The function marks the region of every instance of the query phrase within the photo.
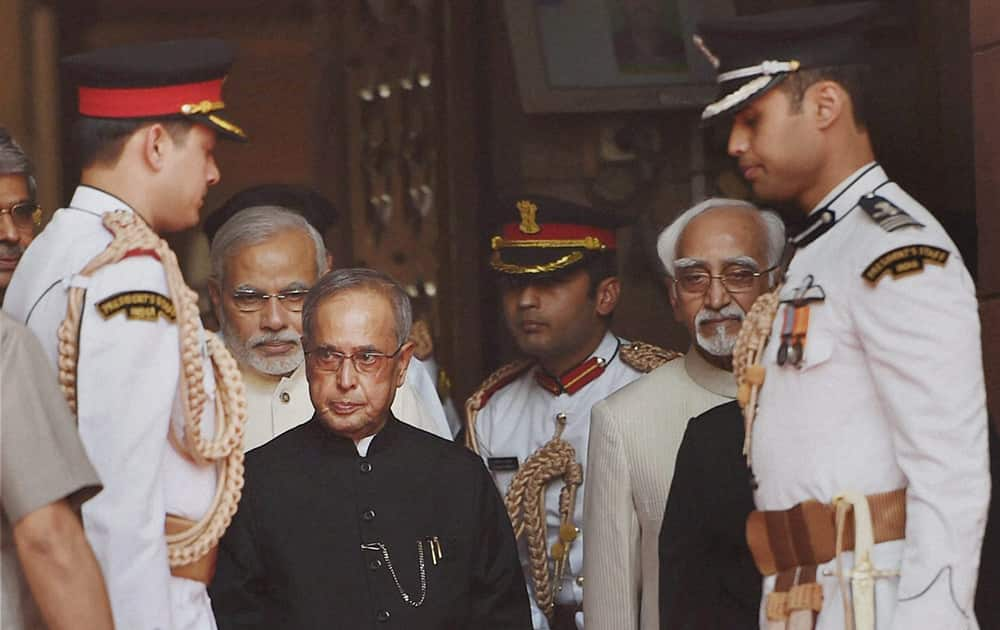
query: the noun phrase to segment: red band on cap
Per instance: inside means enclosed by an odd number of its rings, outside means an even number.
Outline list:
[[[182,106],[186,104],[196,104],[202,101],[221,101],[223,78],[203,82],[156,87],[136,88],[98,88],[81,86],[78,90],[80,115],[105,118],[134,118],[180,114]]]
[[[503,240],[508,241],[579,241],[589,237],[598,239],[607,249],[616,249],[617,245],[615,231],[588,225],[549,223],[539,225],[541,231],[531,234],[522,233],[519,223],[510,223],[503,226]]]

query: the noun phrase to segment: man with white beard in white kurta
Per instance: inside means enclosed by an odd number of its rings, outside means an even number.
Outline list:
[[[328,268],[328,257],[321,235],[302,215],[282,207],[264,205],[240,209],[223,224],[213,238],[211,249],[212,276],[209,286],[223,341],[236,358],[246,385],[248,414],[244,443],[245,450],[250,450],[309,420],[313,414],[304,367],[304,357],[301,342],[301,311],[307,291]],[[392,405],[393,414],[402,421],[448,439],[451,434],[432,380],[418,360],[414,359]]]

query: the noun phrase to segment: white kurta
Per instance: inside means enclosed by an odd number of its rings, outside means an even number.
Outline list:
[[[240,365],[247,391],[247,423],[244,438],[244,450],[249,450],[265,444],[275,437],[311,419],[314,413],[303,363],[290,375],[283,377],[267,377],[252,369]],[[423,396],[427,394],[427,383],[434,384],[426,374],[426,368],[414,357],[409,365],[404,383],[397,390],[391,409],[394,416],[399,420],[448,440],[452,438],[442,406],[435,390],[431,388],[429,401]]]
[[[872,558],[876,569],[901,571],[901,577],[876,580],[877,630],[977,628],[972,607],[990,489],[984,381],[975,288],[956,247],[932,215],[887,178],[880,166],[871,163],[844,181],[816,209],[832,209],[836,222],[831,229],[796,253],[781,297],[789,298],[810,274],[826,295],[825,302],[811,304],[804,358],[800,367],[776,365],[784,307],[779,309],[763,359],[766,371],[752,443],[753,470],[759,486],[754,497],[759,510],[783,510],[810,499],[828,502],[846,489],[869,494],[907,487],[906,540],[877,544]],[[873,284],[861,275],[870,264],[897,247],[922,244],[951,252],[945,265],[925,263],[922,271],[896,277],[888,272]],[[888,200],[925,226],[885,231],[857,203],[862,196],[871,192]],[[817,625],[818,630],[843,629],[841,596],[833,562],[818,567],[825,603]],[[765,596],[773,587],[774,577],[765,580]],[[851,568],[852,554],[846,553],[845,569]]]
[[[608,332],[592,355],[609,361],[603,374],[572,395],[562,394],[555,396],[537,383],[533,368],[493,394],[476,418],[476,434],[480,453],[488,465],[490,458],[516,457],[519,465],[552,438],[556,428],[556,415],[566,413],[567,421],[562,437],[574,447],[579,463],[586,465],[591,408],[595,404],[642,374],[621,361],[618,338]],[[556,603],[580,605],[583,601],[583,551],[586,538],[583,515],[584,498],[588,472],[584,471],[584,482],[577,491],[573,520],[582,531],[572,545],[561,590],[557,588]],[[562,483],[550,483],[546,490],[545,501],[549,548],[557,540],[560,522],[558,498]],[[515,472],[490,471],[500,491],[505,496]],[[532,596],[533,625],[537,629],[546,629],[550,626]],[[520,542],[520,554],[527,581],[531,585],[527,548],[522,538]],[[582,614],[577,614],[577,625],[582,628]]]
[[[162,263],[150,256],[129,257],[94,274],[89,280],[74,275],[107,246],[112,235],[101,223],[102,213],[129,208],[120,200],[92,187],[78,187],[68,208],[60,209],[23,256],[5,297],[4,310],[33,329],[54,365],[57,357],[56,330],[66,315],[67,287],[73,283],[87,288],[80,329],[77,394],[80,437],[105,489],[82,507],[84,527],[107,582],[116,627],[140,630],[209,629],[216,627],[204,584],[170,576],[164,532],[165,513],[198,520],[208,511],[217,486],[214,466],[197,466],[177,453],[166,438],[171,427],[181,435],[183,424],[179,395],[179,346],[177,325],[160,317],[153,321],[128,319],[123,312],[104,319],[96,304],[121,292],[142,291],[169,295]],[[201,330],[207,400],[202,421],[203,435],[214,435],[215,384]]]
[[[712,366],[692,347],[683,358],[675,359],[622,388],[593,406],[586,473],[587,483],[583,528],[588,532],[588,543],[584,550],[586,597],[583,604],[589,630],[659,630],[659,535],[671,483],[675,460],[689,420],[735,397],[736,383],[732,373]]]

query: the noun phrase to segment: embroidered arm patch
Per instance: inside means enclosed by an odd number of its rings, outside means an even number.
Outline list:
[[[103,318],[108,319],[120,312],[125,312],[127,320],[156,321],[158,317],[162,317],[168,321],[172,322],[176,320],[176,310],[171,300],[167,297],[156,292],[142,291],[131,291],[118,293],[105,299],[96,305]]]
[[[895,277],[922,272],[926,263],[944,266],[949,258],[950,252],[940,248],[929,245],[909,245],[894,249],[884,254],[871,263],[862,273],[862,278],[875,285],[885,273],[890,272]]]

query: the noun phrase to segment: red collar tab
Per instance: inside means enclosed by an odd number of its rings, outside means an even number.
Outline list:
[[[589,249],[617,249],[616,236],[614,230],[587,225],[554,223],[538,224],[536,229],[527,234],[523,229],[523,223],[510,223],[504,225],[500,241],[495,243],[494,249],[505,247],[529,246],[534,247],[585,247]],[[592,242],[592,246],[583,244]]]
[[[127,251],[123,257],[124,258],[147,256],[153,257],[157,260],[160,260],[160,255],[153,249],[144,249],[139,248],[133,249]]]
[[[80,86],[78,90],[79,110],[80,115],[102,118],[136,118],[188,114],[204,114],[224,108],[222,100],[222,87],[224,78],[201,82],[164,86],[136,88],[101,88]]]
[[[557,379],[541,369],[535,371],[535,379],[541,387],[555,396],[565,393],[569,395],[574,394],[603,374],[607,365],[607,361],[600,357],[592,357],[565,373]]]

